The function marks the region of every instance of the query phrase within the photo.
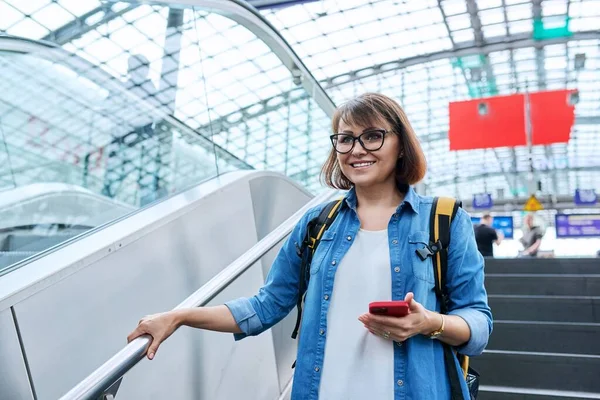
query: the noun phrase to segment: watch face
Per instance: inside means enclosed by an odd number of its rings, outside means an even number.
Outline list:
[[[440,330],[438,330],[429,334],[429,338],[434,339],[438,338],[444,332]]]

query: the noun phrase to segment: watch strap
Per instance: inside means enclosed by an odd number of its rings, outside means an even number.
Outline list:
[[[438,338],[444,331],[445,325],[445,319],[443,314],[439,314],[442,320],[442,322],[440,328],[432,332],[428,335],[429,338],[434,339]]]

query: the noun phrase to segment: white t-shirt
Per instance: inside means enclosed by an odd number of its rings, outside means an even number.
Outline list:
[[[324,400],[333,399],[387,399],[392,400],[394,396],[394,363],[393,342],[370,333],[358,319],[361,314],[368,312],[368,306],[371,301],[391,301],[391,270],[387,231],[365,231],[360,229],[354,242],[340,263],[335,274],[334,286],[327,318],[326,342],[320,387],[319,398]]]

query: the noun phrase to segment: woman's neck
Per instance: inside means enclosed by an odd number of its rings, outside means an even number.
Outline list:
[[[388,184],[366,187],[362,187],[356,186],[355,189],[358,205],[362,208],[380,207],[387,208],[396,208],[403,200],[405,196],[395,184]]]

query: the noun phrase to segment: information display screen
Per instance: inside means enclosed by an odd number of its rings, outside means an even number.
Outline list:
[[[600,214],[558,214],[555,216],[556,236],[558,238],[575,238],[596,237],[600,237]]]

